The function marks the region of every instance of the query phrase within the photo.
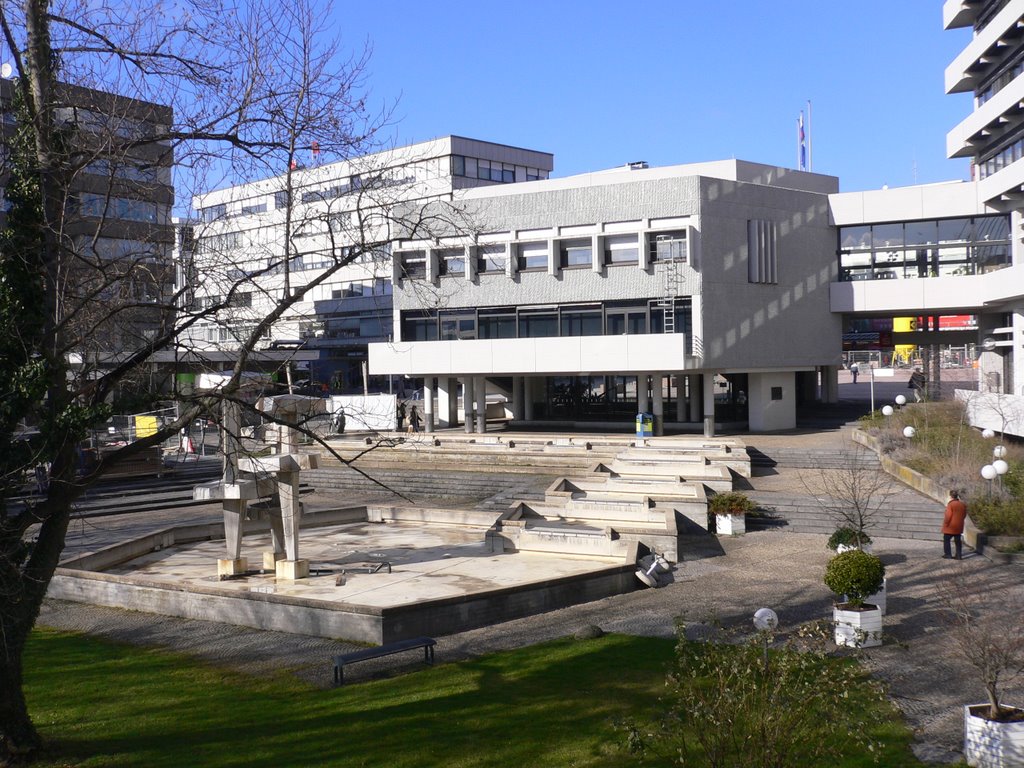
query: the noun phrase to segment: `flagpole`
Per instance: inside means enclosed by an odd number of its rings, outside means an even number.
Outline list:
[[[813,151],[812,128],[812,122],[811,115],[812,109],[810,99],[807,102],[807,122],[806,133],[807,155],[807,171],[813,171]]]

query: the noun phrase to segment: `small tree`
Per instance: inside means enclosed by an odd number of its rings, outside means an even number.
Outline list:
[[[872,528],[897,491],[892,477],[880,469],[874,460],[874,454],[858,445],[849,460],[841,468],[832,468],[819,465],[813,480],[801,475],[804,486],[831,517],[837,526],[849,528],[856,533],[858,547],[871,542],[866,532]]]
[[[947,613],[950,629],[949,638],[959,655],[975,670],[986,692],[988,700],[987,720],[999,720],[1018,710],[1002,705],[999,692],[1007,685],[1024,676],[1024,614],[1016,603],[1005,600],[1005,594],[984,585],[970,583],[965,570],[961,568],[938,588],[939,598]]]

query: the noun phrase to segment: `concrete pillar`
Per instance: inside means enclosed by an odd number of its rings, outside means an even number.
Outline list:
[[[512,408],[514,421],[521,421],[524,417],[524,377],[520,376],[514,376],[512,383]]]
[[[702,375],[704,437],[715,437],[715,403],[714,396],[715,390],[714,383],[714,374],[710,373],[706,373]]]
[[[686,385],[689,377],[681,374],[676,374],[676,411],[675,418],[677,422],[682,423],[687,421],[686,390]]]
[[[688,421],[694,423],[699,423],[701,419],[701,405],[702,401],[700,391],[701,376],[697,375],[687,375],[688,389],[688,404],[689,416]]]
[[[474,431],[474,403],[475,381],[473,376],[465,376],[463,379],[463,397],[464,423],[465,433],[471,433]]]
[[[476,378],[474,386],[476,397],[476,406],[475,410],[476,416],[476,432],[482,434],[486,433],[487,429],[486,422],[486,414],[487,406],[486,395],[487,391],[486,378],[481,376]]]
[[[435,389],[434,385],[435,377],[429,376],[424,379],[423,393],[424,399],[424,431],[428,433],[434,432],[435,425],[434,422],[434,393]]]
[[[648,373],[642,373],[637,376],[637,410],[641,413],[649,413],[650,411],[648,392]]]
[[[277,482],[285,558],[275,561],[275,574],[277,578],[293,580],[308,577],[308,561],[299,559],[299,536],[301,516],[301,507],[299,499],[299,471],[278,471]],[[281,438],[279,455],[294,455],[298,453],[297,431],[291,426],[280,425]]]
[[[837,403],[839,398],[838,395],[838,366],[824,366],[821,371],[822,379],[822,398],[825,403]]]
[[[222,513],[225,531],[227,558],[218,560],[218,576],[239,575],[245,573],[248,565],[246,559],[241,557],[241,546],[245,512],[248,503],[242,499],[226,499],[222,500]],[[238,459],[240,448],[240,419],[239,404],[228,401],[222,401],[222,422],[224,453],[224,464],[222,482],[222,487],[234,484],[239,480]]]
[[[533,396],[534,386],[534,379],[530,377],[523,377],[523,419],[531,422],[534,418],[534,400]]]
[[[664,377],[662,373],[655,373],[652,377],[653,410],[652,411],[654,419],[653,424],[653,434],[661,437],[664,433],[664,397],[663,393]]]

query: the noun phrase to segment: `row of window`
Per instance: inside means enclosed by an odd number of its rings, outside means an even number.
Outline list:
[[[682,297],[666,308],[657,299],[641,302],[607,302],[584,305],[498,307],[439,311],[408,311],[401,314],[402,341],[421,341],[467,339],[500,339],[664,333],[667,329],[684,333],[688,344],[692,329],[692,301]]]
[[[429,253],[425,250],[401,251],[398,255],[401,277],[411,279],[426,279],[428,256],[436,260],[436,273],[440,276],[466,276],[467,252],[474,253],[476,274],[506,273],[510,254],[517,272],[548,270],[551,256],[551,243],[546,241],[513,243],[509,248],[502,244],[433,250]],[[600,264],[607,266],[639,264],[639,234],[601,236],[598,241],[602,249]],[[685,230],[647,233],[650,261],[673,261],[687,264],[688,256]],[[593,266],[593,237],[553,241],[559,269],[589,268]]]
[[[1020,159],[1024,154],[1024,135],[1003,148],[993,155],[977,163],[976,167],[979,179],[985,179]]]
[[[993,96],[1005,87],[1019,75],[1024,73],[1024,59],[1013,64],[1010,68],[996,76],[997,77],[982,90],[976,93],[976,104],[978,108],[985,103]]]
[[[534,181],[548,178],[548,171],[541,169],[458,155],[451,155],[451,172],[453,176],[477,179],[501,183],[513,183],[517,181]]]
[[[158,183],[159,167],[153,165],[132,163],[127,161],[117,162],[104,158],[91,161],[85,168],[85,172],[107,178],[116,178],[145,183]]]
[[[882,251],[843,253],[840,257],[840,281],[923,278],[981,274],[1009,266],[1011,262],[1010,244],[993,244],[989,245],[963,245]]]
[[[77,199],[73,206],[81,216],[98,218],[103,217],[117,220],[156,223],[157,219],[157,204],[153,202],[119,197],[111,197],[101,194],[83,192],[78,194]]]
[[[1008,215],[997,214],[993,215],[948,219],[928,220],[839,227],[839,251],[889,250],[912,246],[940,244],[1005,242],[1010,241],[1010,219]]]

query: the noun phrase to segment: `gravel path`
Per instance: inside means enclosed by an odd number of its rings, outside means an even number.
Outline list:
[[[714,616],[725,624],[747,627],[756,608],[769,605],[779,613],[781,630],[830,615],[831,596],[820,580],[829,554],[822,536],[771,530],[729,539],[703,541],[704,554],[722,554],[714,557],[694,557],[686,548],[672,584],[657,590],[640,591],[437,639],[437,661],[448,662],[565,636],[593,623],[606,631],[665,637],[673,636],[676,616],[698,619]],[[889,603],[883,647],[858,652],[864,664],[887,688],[917,736],[916,754],[930,763],[955,763],[961,759],[962,705],[984,700],[984,691],[962,659],[956,656],[945,633],[935,591],[937,585],[963,567],[972,582],[1005,591],[1005,610],[1019,612],[1024,602],[1024,566],[995,564],[973,555],[960,562],[941,560],[941,544],[908,540],[876,539],[874,551],[887,562]],[[137,644],[162,647],[254,675],[285,669],[318,688],[331,686],[331,655],[355,646],[338,641],[47,600],[39,624]],[[143,520],[141,515],[94,519],[72,531],[71,549],[92,549],[108,540],[182,520],[171,513]],[[748,442],[768,452],[771,445],[834,446],[844,440],[844,429],[839,431],[748,437]],[[756,477],[750,482],[756,490],[795,494],[805,493],[796,471],[778,467],[766,483]],[[345,678],[355,682],[404,668],[394,658],[357,665]],[[1024,702],[1024,683],[1006,689],[1006,701]]]

